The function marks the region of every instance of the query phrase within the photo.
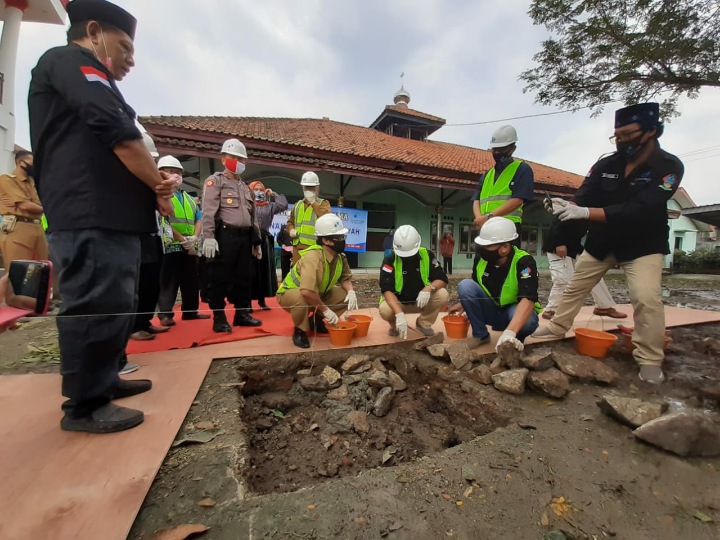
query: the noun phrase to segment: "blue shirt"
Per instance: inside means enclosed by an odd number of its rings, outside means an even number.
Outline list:
[[[510,184],[510,188],[512,193],[512,198],[516,198],[521,199],[527,203],[534,200],[534,174],[532,169],[527,163],[522,162],[518,168],[514,177]],[[473,201],[478,200],[487,172],[485,172],[479,181],[477,190],[473,195],[471,199]],[[495,178],[497,179],[505,168],[511,161],[507,160],[495,166]]]

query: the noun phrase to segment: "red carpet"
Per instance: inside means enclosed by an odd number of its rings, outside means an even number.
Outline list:
[[[253,311],[252,316],[263,322],[262,326],[256,327],[233,327],[232,334],[220,334],[212,331],[212,319],[198,320],[181,320],[180,305],[175,306],[176,315],[174,319],[177,323],[167,332],[156,335],[155,340],[143,341],[129,340],[127,354],[137,354],[170,350],[175,349],[183,349],[206,345],[256,338],[271,335],[292,336],[293,327],[290,315],[279,307],[275,298],[268,298],[267,304],[271,309],[265,312],[257,306],[257,302],[253,301]],[[228,321],[232,323],[234,312],[234,306],[227,306],[226,311]],[[200,313],[210,313],[209,307],[205,304],[201,304]],[[152,325],[161,326],[157,317],[152,320]]]

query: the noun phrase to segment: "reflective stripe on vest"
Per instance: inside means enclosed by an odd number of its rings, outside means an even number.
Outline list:
[[[501,206],[512,197],[512,191],[510,185],[518,169],[523,162],[518,160],[509,164],[502,172],[496,181],[494,167],[486,173],[479,198],[481,216],[490,213]],[[503,216],[516,223],[522,223],[523,207],[522,205],[512,212]]]
[[[317,217],[311,205],[306,206],[304,200],[296,203],[293,209],[295,228],[297,235],[293,240],[293,245],[301,244],[311,246],[316,243],[315,228]],[[323,199],[318,199],[317,203],[322,205]]]
[[[182,204],[175,195],[172,199],[174,211],[172,215],[167,217],[167,219],[173,229],[183,236],[190,236],[194,234],[195,226],[196,204],[185,192],[181,192],[182,200]],[[172,244],[179,244],[179,241],[173,240]]]
[[[430,267],[429,255],[426,248],[421,247],[418,252],[420,259],[420,273],[422,282],[426,286],[430,285],[429,279]],[[402,268],[402,259],[395,254],[394,263],[395,293],[401,293],[404,285],[404,280]]]
[[[527,252],[521,250],[514,246],[514,255],[510,267],[501,291],[499,307],[504,307],[518,303],[518,295],[519,287],[517,275],[517,263],[523,256],[530,256]],[[477,281],[489,297],[492,298],[491,294],[482,282],[483,275],[487,266],[487,261],[481,258],[476,269],[476,277]],[[536,313],[542,312],[542,307],[537,301],[534,305],[534,309]]]
[[[41,223],[44,231],[47,231],[48,229],[48,224],[47,219],[45,214],[42,214],[41,219]]]
[[[322,282],[320,286],[319,294],[324,294],[338,283],[342,275],[343,267],[344,254],[341,254],[337,257],[334,275],[330,277],[330,266],[323,251],[323,258],[325,266]],[[283,281],[278,290],[279,295],[290,289],[295,289],[300,287],[301,277],[297,271],[298,263],[296,263]],[[309,252],[317,250],[322,250],[322,247],[317,244],[299,252],[301,258]]]

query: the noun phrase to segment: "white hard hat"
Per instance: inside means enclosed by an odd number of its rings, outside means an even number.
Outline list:
[[[343,223],[337,215],[332,213],[329,213],[317,218],[315,225],[315,233],[317,237],[321,237],[337,235],[344,235],[348,233],[348,229],[344,227]]]
[[[476,244],[483,246],[510,242],[516,239],[518,236],[515,223],[508,219],[503,217],[493,217],[488,220],[481,228],[479,235],[474,240]]]
[[[177,169],[184,170],[184,168],[179,160],[174,157],[169,155],[163,157],[159,159],[158,164],[158,169],[167,168],[173,168]]]
[[[421,243],[421,237],[416,229],[410,225],[402,225],[395,231],[393,239],[393,249],[396,255],[400,257],[409,257],[415,255],[419,250]]]
[[[509,125],[499,127],[493,134],[489,146],[492,148],[500,148],[508,146],[517,142],[518,138],[517,133],[514,127]]]
[[[315,172],[309,171],[303,174],[301,180],[301,186],[319,186],[320,184],[318,175]]]
[[[247,159],[247,153],[245,145],[237,139],[229,139],[224,142],[221,150],[221,154],[226,154]]]
[[[159,154],[153,139],[147,132],[142,132],[143,141],[148,151],[153,158],[158,158]]]

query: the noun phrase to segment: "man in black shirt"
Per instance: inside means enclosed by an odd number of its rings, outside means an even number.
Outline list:
[[[63,395],[69,398],[62,406],[65,413],[60,426],[66,430],[105,433],[131,428],[143,422],[143,412],[114,405],[111,400],[138,394],[151,389],[151,381],[126,381],[118,378],[137,305],[137,284],[141,253],[141,236],[156,232],[155,208],[167,216],[175,182],[164,178],[156,167],[135,124],[135,114],[115,85],[133,68],[135,17],[106,0],[73,0],[67,7],[71,26],[68,32],[68,45],[47,50],[33,70],[28,99],[31,134],[39,192],[50,226],[49,242],[58,263],[63,302],[58,321]]]
[[[380,273],[380,287],[382,295],[379,308],[381,317],[390,324],[389,335],[407,339],[408,322],[404,313],[419,313],[416,323],[417,330],[427,337],[435,334],[432,328],[441,309],[447,305],[448,295],[446,287],[448,279],[435,255],[430,251],[420,246],[421,238],[416,229],[409,225],[403,225],[395,231],[393,239],[393,253],[385,258]]]
[[[450,308],[451,312],[463,310],[471,323],[473,337],[468,340],[468,348],[476,348],[490,341],[488,326],[497,331],[504,331],[495,347],[497,351],[506,341],[520,351],[524,349],[523,340],[536,330],[539,323],[538,314],[541,310],[538,301],[538,274],[534,258],[511,243],[517,239],[516,225],[505,217],[494,217],[485,222],[475,242],[479,246],[474,262],[472,278],[461,281],[458,287],[459,303]]]
[[[539,338],[563,335],[569,330],[588,293],[600,280],[609,269],[619,264],[625,273],[634,310],[635,326],[633,341],[636,347],[633,354],[640,367],[640,380],[658,384],[664,380],[662,369],[665,328],[664,309],[661,298],[661,284],[663,257],[669,253],[667,203],[679,186],[685,169],[677,157],[661,149],[657,139],[663,134],[663,124],[659,119],[659,104],[643,103],[617,110],[615,116],[615,133],[611,139],[618,151],[594,164],[571,202],[553,198],[551,211],[563,221],[573,221],[588,232],[584,252],[578,259],[574,275],[550,324],[534,335]]]

